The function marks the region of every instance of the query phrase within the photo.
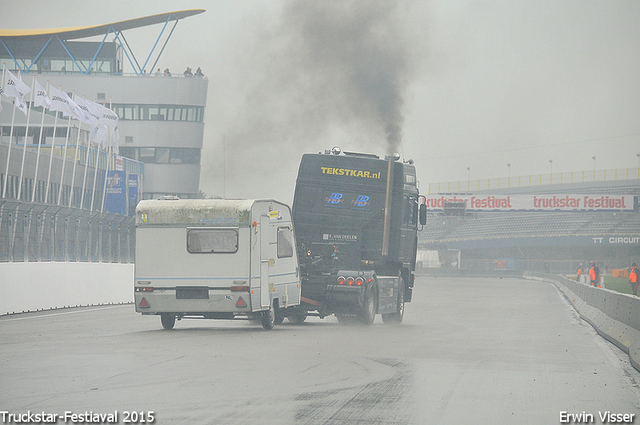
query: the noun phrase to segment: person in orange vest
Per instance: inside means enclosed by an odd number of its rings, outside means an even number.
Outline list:
[[[633,293],[633,295],[637,296],[638,282],[638,269],[636,263],[633,263],[631,269],[629,273],[629,281],[631,285]]]
[[[581,262],[577,270],[576,282],[582,282],[583,269],[583,265]]]
[[[600,275],[600,271],[593,261],[591,261],[590,265],[589,274],[591,282],[591,285],[595,287],[600,287],[599,281]]]

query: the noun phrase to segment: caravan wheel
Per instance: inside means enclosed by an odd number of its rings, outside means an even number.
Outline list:
[[[169,330],[173,329],[175,322],[176,318],[175,315],[167,313],[162,313],[161,316],[161,322],[164,329]]]
[[[271,330],[274,327],[276,319],[276,312],[273,304],[272,302],[268,310],[262,312],[262,317],[261,319],[263,328],[267,330]]]

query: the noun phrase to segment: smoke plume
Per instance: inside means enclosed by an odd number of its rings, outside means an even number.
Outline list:
[[[399,151],[402,137],[404,97],[420,62],[420,39],[412,36],[409,27],[411,2],[399,1],[324,0],[320,1],[293,0],[286,2],[275,24],[264,27],[252,48],[246,84],[249,88],[236,120],[225,128],[227,152],[227,170],[231,175],[239,173],[239,159],[245,166],[250,162],[254,173],[263,164],[289,166],[295,172],[301,154],[323,150],[337,144],[344,149],[383,154],[388,154]],[[282,152],[288,152],[292,159],[282,158]]]

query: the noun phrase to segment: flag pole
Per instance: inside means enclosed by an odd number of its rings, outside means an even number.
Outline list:
[[[91,147],[91,143],[90,136],[87,140],[87,152],[85,162],[85,166],[83,179],[82,194],[81,199],[80,208],[83,208],[84,202],[86,183],[87,173],[89,165],[89,159]],[[80,130],[79,126],[78,139],[79,139]],[[96,164],[97,162],[97,155],[96,157]]]
[[[106,188],[107,184],[108,172],[110,168],[112,156],[112,145],[113,129],[110,127],[108,136],[107,161],[107,165],[105,168],[105,174],[103,187],[101,212],[104,212],[105,201],[106,197]]]
[[[72,118],[70,115],[68,119],[67,130],[65,140],[64,151],[61,150],[63,164],[62,165],[62,170],[60,182],[59,192],[57,205],[61,205],[60,204],[62,197],[64,177],[64,174],[66,166],[68,153],[68,143],[70,136],[71,122]],[[73,190],[73,187],[71,185],[70,194]],[[75,152],[74,154],[74,160],[75,158]]]
[[[72,205],[74,190],[75,177],[78,158],[77,151],[78,153],[78,147],[80,140],[81,121],[78,121],[78,131],[76,140],[76,144],[74,158],[74,165],[72,175],[71,187],[71,191],[69,203],[69,207],[73,206]],[[80,208],[82,208],[82,203],[83,195],[82,193],[81,199],[81,203]],[[88,147],[87,149],[87,156],[88,154]],[[74,93],[74,99],[75,97],[75,91]],[[84,191],[84,186],[83,189]]]
[[[93,187],[92,191],[91,200],[90,210],[93,211],[94,200],[95,196],[95,191],[96,187],[98,170],[100,155],[100,144],[97,145],[96,154],[96,161],[94,171]]]
[[[20,174],[18,188],[18,199],[22,199],[22,188],[24,169],[25,161],[27,146],[26,147],[27,142],[29,126],[30,122],[30,118],[33,102],[33,98],[35,86],[35,75],[33,75],[31,90],[31,97],[27,115],[27,120],[25,128],[25,136],[23,145],[23,149]]]
[[[44,130],[45,108],[43,105],[40,131],[39,135],[37,151],[36,162],[34,177],[34,190],[33,190],[31,202],[35,202],[35,200],[38,184],[37,178],[40,159],[42,139],[42,137]],[[47,86],[45,92],[48,92],[49,86],[49,82],[47,79]]]
[[[9,178],[9,167],[11,155],[12,141],[14,127],[15,117],[15,112],[17,108],[15,103],[16,99],[14,99],[14,105],[10,130],[8,151],[6,167],[5,172],[5,176],[2,194],[2,198],[6,198],[6,193],[7,185]],[[5,81],[6,67],[5,69],[3,65],[3,81]]]
[[[48,201],[49,194],[51,175],[52,165],[54,153],[55,145],[55,140],[58,118],[58,113],[57,110],[55,115],[54,122],[52,142],[49,161],[48,175],[47,179],[45,197],[45,205]],[[57,203],[59,206],[59,198]]]

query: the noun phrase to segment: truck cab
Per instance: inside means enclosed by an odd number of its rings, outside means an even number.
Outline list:
[[[399,157],[381,158],[372,154],[346,153],[335,149],[324,154],[304,154],[299,168],[293,204],[293,219],[302,274],[302,301],[307,311],[317,311],[321,317],[335,313],[340,320],[353,316],[367,323],[372,322],[372,314],[381,313],[384,321],[401,322],[405,303],[411,301],[417,248],[418,210],[418,192],[415,168],[412,163],[399,161]],[[354,284],[358,278],[364,279],[360,285]]]

